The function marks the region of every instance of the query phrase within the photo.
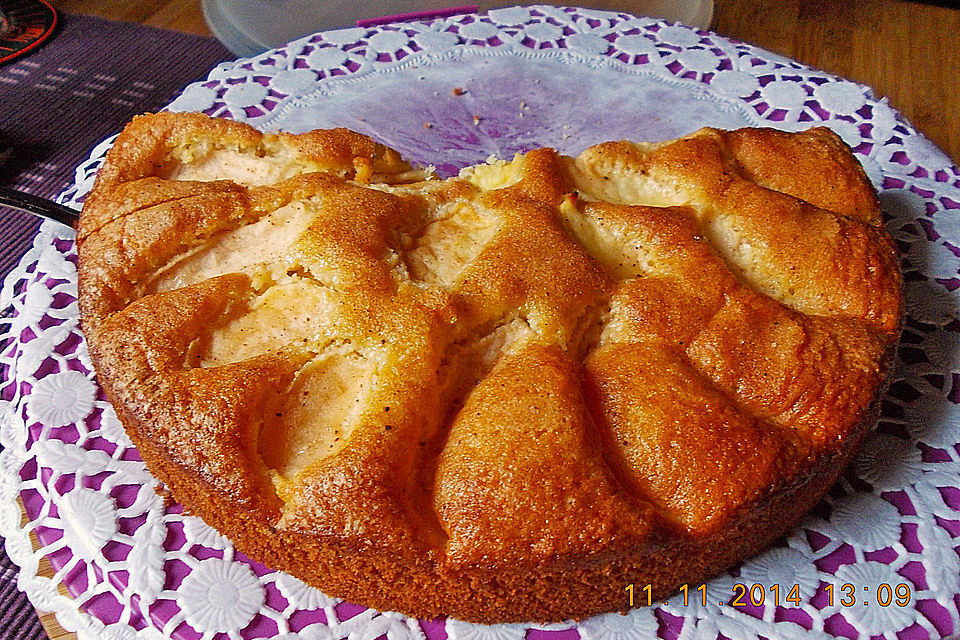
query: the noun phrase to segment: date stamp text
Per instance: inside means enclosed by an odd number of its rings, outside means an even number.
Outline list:
[[[826,583],[821,587],[826,606],[832,607],[836,604],[842,607],[863,606],[873,605],[883,607],[895,606],[904,607],[910,604],[912,597],[911,584],[903,582],[897,584],[881,583],[874,588],[863,586],[859,592],[855,585],[847,583],[840,585]],[[737,607],[773,605],[778,607],[801,606],[802,600],[799,585],[759,584],[734,583],[731,594],[724,600],[719,600],[717,604]],[[624,589],[629,607],[654,605],[652,584],[641,585],[629,584]],[[685,607],[699,603],[706,608],[708,600],[707,586],[703,584],[693,588],[685,584],[678,589],[678,596]]]

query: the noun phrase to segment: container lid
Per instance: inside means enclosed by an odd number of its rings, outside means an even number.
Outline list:
[[[508,0],[483,0],[477,4],[467,5],[456,0],[364,0],[353,2],[338,0],[323,2],[312,0],[203,0],[204,16],[212,32],[229,49],[238,56],[249,57],[307,35],[324,30],[383,23],[385,17],[394,22],[485,10],[517,4]],[[628,4],[620,0],[586,0],[575,3],[586,8],[620,11],[664,19],[703,29],[709,28],[713,17],[714,0],[636,0]]]

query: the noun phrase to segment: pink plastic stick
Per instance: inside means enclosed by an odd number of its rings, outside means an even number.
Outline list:
[[[397,22],[418,21],[455,15],[469,13],[473,13],[478,11],[478,5],[465,5],[467,6],[452,7],[392,15],[359,20],[355,22],[358,27],[367,27]]]

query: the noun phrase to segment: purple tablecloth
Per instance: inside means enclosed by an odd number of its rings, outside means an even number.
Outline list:
[[[38,51],[0,67],[0,156],[9,156],[0,168],[0,183],[52,199],[72,182],[76,165],[86,158],[94,145],[117,131],[135,114],[156,110],[172,100],[186,84],[204,76],[212,66],[233,56],[214,39],[84,16],[64,15],[60,32]],[[0,639],[34,640],[46,638],[33,607],[16,588],[17,568],[0,547]],[[0,207],[0,278],[7,274],[31,244],[39,224],[31,216]]]

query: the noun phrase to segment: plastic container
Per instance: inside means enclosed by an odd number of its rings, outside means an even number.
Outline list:
[[[238,56],[250,56],[318,31],[379,22],[382,17],[417,19],[427,16],[469,12],[519,4],[515,1],[489,0],[466,6],[450,0],[380,0],[376,2],[348,0],[203,0],[202,4],[205,18],[212,32],[225,46]],[[565,4],[611,10],[620,10],[632,14],[659,17],[697,27],[708,28],[713,18],[713,0],[636,0],[630,1],[590,0],[574,1]]]

